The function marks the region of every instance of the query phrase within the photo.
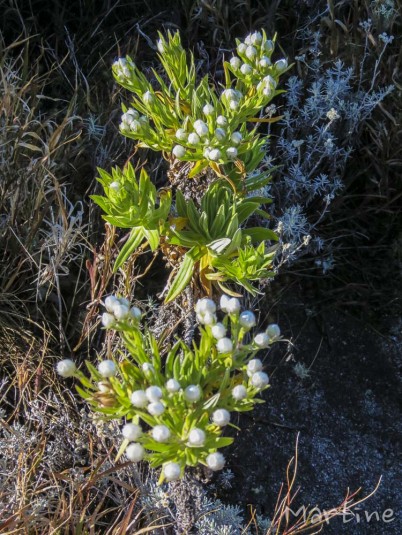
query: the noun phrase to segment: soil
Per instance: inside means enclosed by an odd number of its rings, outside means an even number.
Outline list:
[[[401,430],[402,321],[400,316],[382,317],[375,328],[339,309],[316,310],[311,302],[298,295],[291,289],[281,297],[280,308],[277,312],[284,336],[293,340],[287,351],[275,350],[265,358],[266,369],[271,375],[271,387],[264,395],[266,403],[258,406],[253,413],[242,414],[237,423],[242,428],[228,454],[228,466],[234,473],[232,489],[220,498],[227,503],[253,505],[258,514],[268,517],[272,514],[281,483],[286,477],[286,466],[295,453],[296,438],[299,432],[297,481],[294,490],[300,487],[293,511],[304,505],[309,510],[316,506],[323,511],[342,503],[348,489],[353,491],[361,487],[360,498],[372,492],[381,476],[381,483],[375,495],[359,506],[354,517],[338,517],[323,529],[324,534],[377,535],[400,535],[402,531],[401,511],[402,507]],[[307,371],[307,376],[303,378],[303,371]]]

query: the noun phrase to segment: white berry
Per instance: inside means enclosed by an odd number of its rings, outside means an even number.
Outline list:
[[[229,147],[226,151],[227,157],[232,160],[233,160],[237,157],[238,153],[237,149],[234,147]]]
[[[270,339],[275,339],[279,338],[281,333],[280,328],[277,324],[270,324],[266,330],[266,332]]]
[[[243,137],[241,133],[237,131],[232,133],[231,139],[233,143],[238,144],[242,141]]]
[[[163,469],[163,473],[165,478],[168,482],[177,480],[180,477],[181,469],[179,464],[174,462],[169,462],[164,465]]]
[[[135,407],[140,408],[144,408],[148,405],[149,401],[144,390],[135,390],[131,395],[131,402]]]
[[[166,385],[166,389],[171,393],[174,393],[180,390],[180,384],[176,379],[172,378],[167,381],[165,387]]]
[[[149,413],[153,416],[160,416],[165,411],[165,407],[164,406],[161,402],[157,401],[158,402],[153,402],[148,405],[147,409]]]
[[[104,302],[106,310],[109,312],[113,312],[113,309],[114,305],[118,304],[119,302],[118,298],[113,295],[111,295],[107,297]]]
[[[65,359],[59,362],[58,362],[56,367],[57,371],[58,374],[63,377],[66,378],[73,376],[76,370],[76,366],[74,362],[70,359]]]
[[[155,402],[159,401],[162,397],[162,390],[157,386],[151,386],[146,389],[146,395],[149,401],[151,402]]]
[[[218,340],[226,336],[226,329],[224,325],[221,323],[217,323],[211,327],[211,332],[213,337]]]
[[[250,381],[252,385],[253,386],[258,389],[261,389],[268,385],[269,381],[268,375],[262,371],[258,371],[252,375]]]
[[[168,427],[164,425],[156,425],[152,430],[152,436],[156,441],[161,443],[165,442],[169,439],[171,435],[170,431]]]
[[[244,328],[246,329],[250,329],[256,325],[256,319],[254,314],[250,311],[244,311],[240,314],[239,321],[240,325]]]
[[[213,422],[218,426],[223,427],[230,423],[230,412],[225,409],[218,409],[213,412],[212,417]]]
[[[231,67],[235,70],[238,70],[240,68],[241,62],[240,58],[236,57],[232,57],[230,61],[230,63]]]
[[[126,457],[132,462],[137,462],[141,461],[144,457],[145,456],[145,452],[144,447],[140,444],[136,443],[132,443],[126,448],[125,453]]]
[[[141,319],[142,314],[140,309],[134,306],[130,308],[130,316],[134,319],[138,320]]]
[[[127,440],[131,441],[135,441],[141,436],[142,432],[142,430],[140,426],[132,423],[128,423],[123,427],[122,432],[123,437]]]
[[[177,157],[178,158],[182,158],[185,156],[186,150],[183,146],[179,145],[175,145],[172,151],[173,155]]]
[[[179,128],[176,132],[176,138],[180,140],[181,141],[186,141],[187,139],[187,133],[183,128]],[[180,147],[182,148],[184,147],[178,146],[176,147]],[[184,156],[184,153],[183,154]]]
[[[129,317],[130,311],[129,307],[123,304],[119,304],[114,306],[114,315],[117,320],[123,320],[127,318],[128,315]]]
[[[232,351],[233,349],[233,345],[232,340],[226,337],[222,337],[224,338],[219,339],[216,346],[219,353],[228,353]]]
[[[252,67],[248,64],[245,63],[241,66],[240,70],[242,74],[246,76],[252,73]]]
[[[237,315],[240,311],[241,306],[240,305],[240,301],[236,298],[230,298],[226,306],[226,311],[228,314]]]
[[[190,431],[188,439],[189,444],[195,446],[203,446],[205,441],[206,436],[204,431],[198,428],[195,428]]]
[[[210,104],[205,104],[203,108],[203,113],[207,116],[212,115],[214,111],[214,107]]]
[[[209,159],[213,161],[216,161],[220,159],[221,157],[221,153],[219,149],[212,149],[209,154]]]
[[[185,389],[184,394],[184,398],[189,402],[195,402],[199,400],[201,396],[201,390],[199,386],[197,385],[190,385]]]
[[[219,452],[214,452],[216,453],[209,454],[206,459],[206,462],[208,466],[211,470],[215,471],[223,469],[223,468],[225,464],[225,459],[223,455]]]
[[[219,126],[226,126],[228,122],[227,118],[224,116],[221,115],[217,117],[217,121],[216,121]]]
[[[265,333],[258,333],[254,338],[254,342],[257,347],[262,348],[267,348],[269,345],[269,340],[270,342],[269,336]]]
[[[115,323],[116,321],[115,316],[107,312],[106,312],[102,314],[102,316],[101,321],[103,326],[107,329],[112,327]]]
[[[212,314],[216,312],[216,306],[213,300],[212,300],[208,298],[205,298],[198,300],[195,307],[195,311],[198,313],[203,314],[208,313],[212,313]]]
[[[235,400],[240,401],[246,398],[247,396],[247,390],[245,386],[243,385],[236,385],[232,390],[232,395]]]
[[[202,137],[207,135],[209,131],[208,132],[208,127],[204,121],[200,120],[196,120],[194,124],[194,128],[198,135],[198,136]]]
[[[98,364],[98,370],[101,376],[105,378],[109,378],[114,376],[117,372],[117,368],[115,363],[113,361],[109,360],[105,360]]]
[[[261,360],[257,359],[253,359],[249,361],[247,365],[247,373],[250,377],[255,373],[261,371],[263,367]]]
[[[200,141],[200,137],[195,133],[190,133],[188,137],[188,143],[192,144],[193,145],[197,145]]]

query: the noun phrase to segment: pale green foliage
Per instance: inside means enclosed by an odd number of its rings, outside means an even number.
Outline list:
[[[171,206],[171,192],[166,190],[157,192],[144,168],[140,171],[140,181],[137,180],[134,168],[129,163],[122,171],[118,168],[113,169],[111,175],[99,168],[100,177],[98,181],[102,184],[106,196],[92,195],[92,200],[98,204],[106,214],[103,219],[118,227],[132,229],[130,236],[120,252],[115,264],[115,270],[133,253],[145,239],[149,244],[152,251],[159,246],[160,234],[168,217]]]
[[[113,71],[116,81],[134,94],[130,109],[123,107],[124,114],[120,128],[124,135],[138,141],[143,146],[173,154],[180,160],[195,162],[194,175],[209,165],[213,168],[218,164],[227,164],[224,172],[234,180],[238,179],[239,170],[249,173],[255,170],[264,155],[264,140],[260,138],[255,129],[247,129],[247,121],[260,122],[256,116],[279,92],[276,88],[280,75],[288,68],[286,63],[272,65],[270,59],[275,46],[262,32],[260,44],[255,44],[256,57],[250,60],[240,53],[239,62],[246,60],[252,74],[244,75],[240,69],[233,68],[230,63],[224,61],[225,85],[222,91],[216,90],[207,75],[198,82],[192,53],[186,53],[181,44],[179,33],[168,34],[166,39],[161,36],[158,45],[160,52],[159,58],[169,80],[168,84],[154,71],[152,71],[160,87],[155,89],[129,57],[114,62]]]
[[[256,289],[250,282],[273,277],[274,273],[271,268],[273,259],[275,255],[275,247],[272,247],[266,251],[264,242],[262,242],[256,247],[250,244],[238,250],[238,256],[234,258],[222,255],[213,259],[211,263],[215,271],[207,276],[211,280],[224,281],[233,281],[244,287],[252,295],[256,294]],[[257,229],[260,230],[268,230],[266,229]]]
[[[269,217],[260,207],[271,202],[270,198],[255,196],[246,196],[234,192],[227,181],[220,179],[211,185],[206,192],[198,209],[191,199],[187,202],[177,189],[175,212],[171,210],[171,191],[165,188],[157,191],[143,168],[138,181],[133,166],[129,164],[122,170],[115,168],[110,175],[101,169],[99,181],[105,190],[105,196],[94,195],[90,197],[105,211],[104,219],[115,226],[133,229],[115,261],[114,271],[118,269],[130,255],[142,245],[148,243],[153,252],[159,247],[161,238],[168,246],[177,246],[180,251],[186,251],[181,262],[165,301],[170,301],[182,292],[196,273],[202,285],[208,293],[214,281],[226,291],[230,291],[221,284],[226,281],[239,284],[252,293],[257,292],[250,282],[272,276],[272,263],[276,247],[266,250],[265,241],[277,241],[277,234],[265,227],[247,228],[246,221],[254,214],[264,217]],[[270,179],[264,174],[244,181],[251,191],[265,183]]]
[[[242,316],[237,313],[223,315],[222,324],[227,330],[225,341],[231,340],[233,348],[223,353],[218,341],[213,335],[213,324],[200,326],[200,338],[198,343],[194,342],[191,347],[179,340],[163,354],[157,341],[145,326],[142,330],[139,322],[131,317],[116,322],[112,328],[119,331],[127,351],[117,368],[117,374],[107,378],[87,361],[87,367],[90,373],[89,380],[80,370],[74,373],[84,387],[77,387],[78,392],[88,401],[94,411],[101,413],[108,419],[125,419],[142,426],[142,434],[137,440],[146,450],[145,458],[156,468],[169,462],[179,463],[182,474],[185,467],[205,464],[208,455],[232,443],[233,438],[224,436],[224,430],[233,425],[220,426],[213,422],[212,415],[218,408],[231,412],[251,411],[255,403],[263,402],[256,396],[269,385],[264,384],[259,387],[253,386],[253,373],[247,365],[259,349],[252,341],[246,342],[249,329],[242,326]],[[158,387],[160,391],[159,403],[163,405],[161,414],[153,415],[148,401],[141,407],[133,405],[132,393],[138,391],[147,392],[148,387]],[[153,429],[159,425],[167,426],[170,437],[162,441],[154,440]],[[195,428],[205,433],[205,440],[200,444],[192,444],[189,440],[189,434]],[[185,392],[192,384],[199,389],[199,398],[189,399]],[[244,384],[245,394],[241,400],[233,395],[233,387]],[[177,387],[169,389],[167,383],[171,379],[175,380]],[[120,454],[126,449],[129,441],[124,439]],[[212,306],[211,316],[215,317],[213,302],[208,301],[208,307]],[[270,343],[274,343],[279,338],[273,338]]]
[[[236,283],[255,293],[252,281],[272,276],[272,264],[275,248],[266,249],[265,241],[277,240],[276,233],[266,228],[247,228],[247,219],[253,215],[269,218],[262,206],[270,202],[269,198],[252,196],[254,192],[268,184],[270,178],[267,172],[259,173],[255,171],[263,156],[265,140],[260,138],[255,128],[248,128],[247,122],[256,123],[272,119],[254,118],[278,92],[276,88],[279,77],[288,67],[286,60],[279,60],[273,66],[270,59],[274,49],[273,41],[268,41],[264,32],[257,32],[246,38],[245,43],[237,42],[238,56],[224,63],[225,87],[219,94],[206,75],[201,81],[197,81],[193,55],[183,49],[178,33],[161,36],[158,42],[159,58],[169,79],[169,85],[154,71],[154,75],[159,84],[159,90],[155,90],[129,57],[116,61],[113,66],[115,80],[134,94],[130,109],[124,108],[120,129],[124,135],[139,141],[139,145],[172,154],[170,159],[195,162],[187,177],[195,177],[208,166],[215,172],[216,178],[205,193],[199,210],[190,198],[188,202],[177,188],[174,209],[170,210],[172,191],[168,188],[157,191],[143,169],[138,182],[133,169],[129,164],[124,170],[114,169],[111,175],[101,170],[99,180],[104,187],[106,198],[98,195],[91,197],[106,212],[105,219],[116,226],[133,229],[116,261],[114,269],[118,269],[129,256],[146,241],[153,252],[159,247],[176,247],[178,262],[174,278],[165,301],[170,301],[179,295],[194,276],[198,277],[201,287],[210,295],[214,283],[229,292],[221,283],[228,282]]]
[[[264,240],[277,240],[276,233],[266,228],[242,228],[246,220],[257,212],[262,213],[260,208],[262,204],[271,202],[268,198],[236,196],[226,182],[220,181],[212,185],[204,195],[199,211],[191,200],[186,202],[180,191],[177,192],[176,205],[179,222],[184,221],[183,228],[171,227],[172,237],[168,240],[172,244],[189,248],[181,267],[170,289],[167,300],[171,299],[181,292],[191,279],[195,263],[199,261],[199,269],[203,284],[207,286],[207,281],[215,280],[219,282],[230,281],[244,286],[251,291],[255,291],[249,282],[270,273],[267,268],[271,266],[274,255],[274,249],[265,255]],[[259,252],[263,255],[257,259],[258,252],[253,248],[253,243],[260,244]],[[250,258],[255,260],[251,271],[247,268]]]
[[[197,175],[209,166],[215,174],[198,205],[185,197],[180,187],[157,190],[143,168],[138,179],[130,163],[122,170],[115,168],[111,174],[99,169],[105,196],[95,195],[91,197],[105,212],[104,219],[116,226],[132,230],[117,258],[114,269],[118,269],[133,252],[148,245],[153,252],[159,249],[167,256],[169,250],[176,250],[176,265],[166,301],[175,299],[192,280],[197,279],[199,289],[210,296],[213,284],[230,293],[223,283],[234,282],[255,293],[252,281],[271,276],[275,247],[267,248],[266,241],[277,241],[277,235],[267,228],[246,226],[250,216],[269,217],[262,207],[272,201],[255,193],[269,183],[268,172],[257,173],[256,169],[263,157],[265,141],[247,123],[256,124],[267,119],[256,117],[278,92],[276,88],[280,74],[287,69],[287,61],[281,60],[272,66],[270,59],[274,46],[262,32],[248,37],[249,44],[237,42],[238,57],[224,63],[225,83],[223,90],[216,90],[207,76],[198,82],[193,56],[183,50],[178,32],[158,41],[159,57],[169,80],[168,84],[154,71],[159,88],[155,90],[130,58],[118,60],[113,67],[115,80],[134,94],[130,109],[125,107],[120,129],[125,136],[138,141],[139,145],[163,151],[167,159],[194,162],[186,180],[197,180]],[[203,464],[216,471],[223,468],[225,460],[218,450],[232,443],[233,439],[224,435],[224,430],[231,426],[231,413],[251,410],[260,399],[256,396],[268,386],[269,377],[262,370],[262,361],[253,358],[259,349],[266,348],[279,339],[279,334],[260,333],[254,340],[247,334],[255,324],[255,315],[249,311],[240,312],[239,300],[223,296],[220,307],[227,313],[217,325],[216,305],[209,299],[198,301],[196,308],[197,319],[201,323],[199,341],[189,345],[180,339],[162,353],[163,340],[157,340],[146,327],[141,329],[139,323],[141,312],[123,299],[111,296],[105,300],[106,311],[102,317],[104,327],[118,330],[127,351],[121,362],[106,360],[97,369],[87,362],[90,379],[76,369],[73,374],[84,386],[76,389],[96,411],[111,419],[125,418],[127,422],[122,432],[124,438],[118,457],[124,453],[134,463],[146,458],[153,467],[163,466],[160,481],[177,479],[187,466]]]

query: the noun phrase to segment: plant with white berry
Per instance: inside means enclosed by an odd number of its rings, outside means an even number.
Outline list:
[[[270,219],[264,208],[272,199],[254,193],[270,183],[269,173],[255,171],[263,158],[266,140],[257,133],[258,123],[272,120],[261,117],[261,112],[276,94],[279,77],[287,68],[283,62],[272,65],[270,59],[275,45],[263,33],[256,32],[245,39],[251,43],[242,52],[243,45],[237,41],[238,56],[224,63],[225,81],[223,90],[217,90],[207,76],[198,82],[193,55],[183,49],[178,32],[158,40],[159,57],[170,83],[154,72],[158,87],[154,87],[129,57],[117,60],[112,67],[116,81],[133,93],[131,108],[124,107],[120,130],[124,135],[137,141],[139,146],[160,150],[173,167],[190,167],[184,179],[191,178],[193,182],[210,170],[205,186],[201,184],[202,197],[197,198],[198,205],[182,193],[183,184],[167,173],[172,184],[157,190],[143,168],[138,179],[130,163],[122,170],[115,168],[111,174],[99,169],[100,178],[105,194],[91,197],[105,211],[104,219],[117,227],[132,229],[114,264],[114,272],[136,251],[147,246],[153,251],[160,249],[167,259],[174,257],[166,302],[175,299],[192,280],[202,292],[211,295],[213,286],[230,291],[224,283],[236,283],[254,294],[256,290],[253,282],[273,276],[272,261],[277,248],[271,244],[279,239],[274,232],[264,226],[248,228],[247,221],[254,216]],[[245,74],[244,65],[253,71]]]
[[[237,40],[237,54],[228,62],[224,61],[225,82],[223,90],[216,90],[207,75],[198,81],[193,54],[183,50],[179,33],[168,33],[165,39],[161,34],[158,43],[159,58],[168,79],[168,84],[157,72],[153,71],[158,87],[153,87],[147,78],[134,63],[130,57],[118,59],[113,66],[113,72],[117,83],[129,90],[133,95],[129,108],[123,106],[120,130],[122,134],[137,141],[140,146],[162,151],[163,153],[183,162],[193,162],[193,168],[189,176],[193,177],[209,166],[219,175],[226,174],[235,183],[239,183],[243,174],[254,171],[264,155],[262,148],[266,140],[260,138],[255,127],[250,129],[248,123],[256,125],[261,121],[273,121],[269,119],[260,119],[259,114],[280,91],[276,89],[281,75],[288,69],[287,61],[282,59],[272,64],[271,59],[274,49],[274,41],[267,40],[265,32],[252,34],[245,39],[251,45],[246,45]]]
[[[141,328],[139,319],[130,317],[111,323],[103,314],[102,321],[105,328],[118,330],[127,351],[122,361],[104,360],[96,367],[87,362],[90,378],[86,377],[70,360],[61,361],[56,368],[62,377],[75,377],[82,383],[76,390],[89,404],[93,410],[102,414],[108,419],[124,419],[125,423],[122,428],[122,444],[117,457],[124,453],[131,462],[138,462],[145,459],[154,467],[162,466],[160,481],[172,481],[182,476],[186,467],[202,464],[214,471],[221,469],[225,463],[224,457],[218,450],[232,443],[234,438],[224,435],[233,425],[233,413],[251,410],[256,403],[262,403],[259,394],[269,386],[268,376],[263,370],[263,362],[255,356],[260,348],[256,341],[261,333],[253,337],[250,333],[257,321],[252,311],[241,311],[240,300],[223,295],[220,302],[221,313],[212,299],[205,298],[198,301],[195,308],[199,324],[200,338],[190,346],[179,340],[162,355],[157,339],[145,327]],[[122,304],[131,309],[122,298],[111,296],[105,299],[106,313],[111,314]],[[268,337],[268,346],[281,338],[278,325],[271,325],[264,334]]]

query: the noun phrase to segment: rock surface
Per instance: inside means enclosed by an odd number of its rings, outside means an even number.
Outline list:
[[[297,435],[300,431],[298,475],[295,488],[301,488],[294,506],[326,510],[342,502],[348,488],[353,491],[361,487],[360,497],[370,493],[382,476],[381,484],[376,494],[357,508],[355,518],[337,518],[324,528],[324,534],[375,535],[379,534],[398,535],[402,534],[401,511],[402,507],[401,446],[401,412],[402,326],[399,318],[385,318],[382,326],[375,330],[357,319],[335,309],[317,313],[298,298],[286,296],[282,301],[278,313],[285,336],[291,337],[294,345],[285,356],[281,351],[266,356],[265,363],[273,386],[265,394],[266,403],[257,407],[253,413],[242,415],[238,423],[241,429],[232,448],[228,465],[234,473],[233,487],[224,497],[225,502],[255,505],[257,513],[269,517],[272,513],[281,482],[285,480],[287,463],[294,454]]]

